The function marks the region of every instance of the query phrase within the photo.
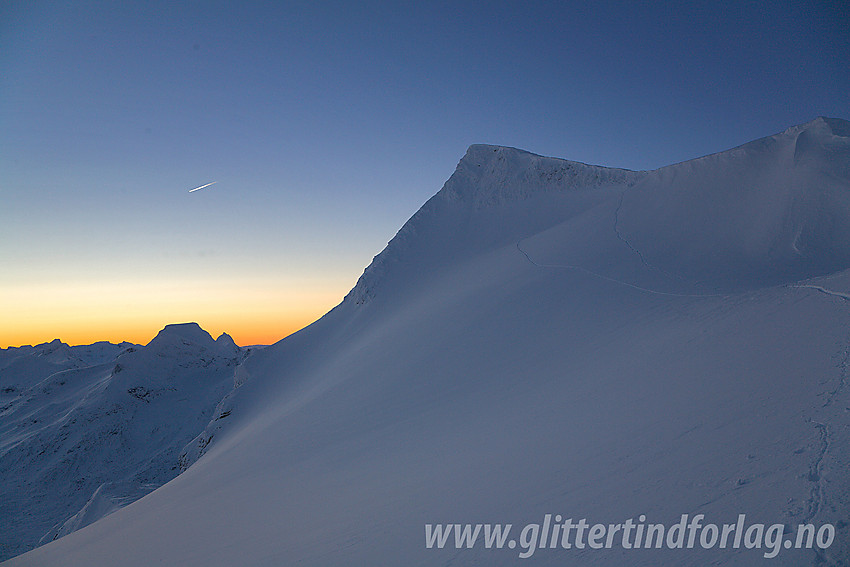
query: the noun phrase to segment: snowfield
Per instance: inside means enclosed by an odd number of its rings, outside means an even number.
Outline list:
[[[236,351],[182,352],[179,340],[160,346],[186,365],[208,360],[172,387],[207,408],[186,424],[173,404],[128,425],[136,428],[116,459],[150,454],[149,427],[177,427],[184,435],[186,471],[142,498],[77,531],[2,564],[12,566],[532,565],[782,565],[850,565],[850,386],[850,122],[822,117],[738,148],[645,173],[602,168],[495,146],[472,145],[445,186],[418,211],[374,260],[342,303],[313,325],[242,360]],[[782,537],[793,543],[799,524],[833,525],[835,538],[826,549],[781,549],[770,559],[762,548],[624,549],[540,548],[521,560],[520,529],[549,515],[609,525],[640,518],[672,526],[684,515],[704,514],[704,523],[733,524],[744,513],[748,523],[782,524]],[[481,540],[470,548],[427,548],[425,524],[514,524],[515,548],[487,549]],[[58,425],[70,406],[122,375],[104,365],[66,379],[80,393],[52,409],[41,404],[46,419]],[[164,373],[133,401],[125,399],[136,380],[121,382],[122,407],[144,407],[148,396],[168,397],[173,381]],[[27,414],[4,404],[3,451]],[[4,484],[30,473],[24,456],[1,461]],[[91,508],[102,506],[105,479],[90,483]],[[141,373],[159,360],[148,354],[126,370]],[[57,432],[23,429],[14,435],[43,435],[45,448]],[[24,522],[28,502],[7,513]],[[69,467],[58,480],[73,483],[78,471]],[[29,490],[49,486],[39,477]]]

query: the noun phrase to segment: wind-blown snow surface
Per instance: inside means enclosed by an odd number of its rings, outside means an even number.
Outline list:
[[[442,190],[425,204],[373,262],[345,301],[315,324],[249,358],[239,370],[240,387],[227,399],[230,415],[203,456],[181,476],[144,498],[90,526],[7,563],[11,565],[515,565],[813,565],[850,563],[850,428],[850,301],[850,123],[823,118],[729,151],[650,172],[615,170],[537,156],[506,147],[472,146]],[[607,524],[647,515],[647,522],[676,523],[682,514],[705,514],[705,523],[734,523],[739,513],[764,524],[833,523],[835,542],[826,551],[782,549],[774,559],[763,559],[764,549],[538,550],[530,559],[518,560],[519,549],[425,549],[425,523],[540,523],[546,513]]]
[[[85,526],[140,497],[175,477],[180,471],[180,451],[207,426],[219,401],[233,388],[234,373],[243,352],[224,334],[216,342],[195,323],[167,326],[147,346],[101,343],[73,348],[57,340],[43,345],[0,350],[0,472],[0,548],[5,558]],[[196,442],[186,447],[187,453],[197,452]]]

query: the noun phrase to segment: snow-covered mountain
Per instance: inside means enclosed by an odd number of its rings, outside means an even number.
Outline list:
[[[196,324],[167,325],[147,346],[102,343],[71,347],[57,340],[43,345],[0,350],[0,387],[4,393],[0,414],[0,545],[6,557],[79,529],[153,490],[178,475],[180,452],[214,417],[215,406],[233,387],[234,372],[244,354],[226,334],[214,340]]]
[[[850,565],[850,387],[850,122],[820,118],[736,149],[644,173],[597,167],[495,146],[472,145],[445,186],[418,211],[375,259],[343,302],[315,324],[247,358],[235,374],[238,385],[218,406],[229,417],[208,424],[182,475],[130,505],[81,530],[12,560],[7,565],[254,565],[758,565]],[[684,514],[718,528],[739,521],[780,527],[769,542],[752,530],[740,546],[697,545],[629,550],[623,545],[560,546],[550,525],[568,519],[601,525],[617,543],[625,522],[667,525],[669,537]],[[428,525],[498,524],[514,526],[501,550],[483,544],[427,546]],[[791,549],[804,524],[833,527],[833,537],[807,549]]]

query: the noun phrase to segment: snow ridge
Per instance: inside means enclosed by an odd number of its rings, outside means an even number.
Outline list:
[[[565,196],[616,189],[619,198],[614,215],[614,228],[617,238],[640,258],[641,264],[669,279],[717,291],[744,287],[787,283],[850,268],[850,123],[840,119],[822,117],[732,149],[650,171],[630,171],[541,156],[513,148],[480,144],[471,145],[444,187],[407,221],[382,252],[373,259],[345,300],[359,305],[368,302],[400,263],[420,262],[422,251],[411,252],[418,240],[439,243],[439,239],[469,241],[460,227],[469,226],[469,219],[495,215],[512,204],[553,195]]]
[[[359,304],[366,303],[374,294],[385,274],[405,256],[411,242],[430,230],[450,231],[452,227],[444,225],[447,218],[463,218],[481,211],[503,208],[515,202],[541,196],[616,187],[629,188],[645,177],[646,173],[586,164],[558,158],[545,157],[511,147],[476,144],[470,147],[440,191],[425,203],[402,227],[381,253],[375,256],[345,300]]]
[[[470,146],[454,173],[441,190],[448,200],[470,202],[477,208],[499,205],[552,191],[566,191],[611,186],[632,186],[645,176],[645,172],[641,172],[591,165],[557,158],[545,157],[514,148],[478,144]]]

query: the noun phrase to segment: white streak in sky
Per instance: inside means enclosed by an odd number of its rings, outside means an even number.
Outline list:
[[[199,190],[214,184],[218,182],[212,182],[195,188],[190,190],[189,189],[189,193]]]

